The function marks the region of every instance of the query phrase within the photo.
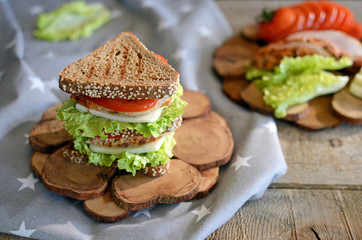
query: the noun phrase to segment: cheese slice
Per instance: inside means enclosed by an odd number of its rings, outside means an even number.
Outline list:
[[[108,119],[124,122],[135,123],[149,122],[153,122],[157,120],[161,115],[163,108],[163,107],[148,112],[142,115],[132,116],[117,115],[92,109],[90,109],[81,105],[77,103],[76,105],[76,109],[83,112],[88,112],[95,116],[102,117]]]
[[[165,139],[165,137],[164,137],[160,139],[149,143],[131,147],[125,147],[127,148],[121,147],[113,147],[101,146],[93,144],[90,144],[90,150],[93,152],[107,154],[120,154],[125,151],[127,150],[128,152],[135,153],[144,153],[158,151],[161,147]]]

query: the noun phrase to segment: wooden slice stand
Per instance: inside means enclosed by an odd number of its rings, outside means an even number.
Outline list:
[[[225,164],[230,160],[234,145],[231,133],[226,120],[219,114],[211,110],[211,104],[209,99],[206,95],[199,92],[185,90],[184,99],[189,102],[183,117],[186,119],[181,127],[175,133],[178,149],[174,147],[174,155],[185,159],[171,159],[169,163],[156,167],[148,167],[134,175],[117,172],[115,167],[101,167],[86,163],[88,158],[74,149],[72,144],[66,145],[71,139],[63,127],[63,123],[56,119],[55,111],[60,105],[52,106],[44,112],[42,119],[34,128],[30,137],[31,145],[35,151],[31,159],[31,167],[36,175],[42,180],[45,187],[51,192],[76,199],[84,200],[84,207],[88,215],[98,221],[105,222],[115,222],[127,217],[131,211],[144,209],[158,203],[172,204],[192,199],[196,199],[207,196],[215,187],[218,179],[219,167]],[[117,175],[113,180],[113,175]]]

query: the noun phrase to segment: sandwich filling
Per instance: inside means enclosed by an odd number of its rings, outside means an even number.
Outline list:
[[[106,104],[97,105],[94,100],[87,97],[79,95],[72,95],[71,99],[64,102],[61,109],[57,110],[59,119],[66,122],[64,126],[69,133],[74,136],[74,148],[83,154],[88,155],[89,162],[103,166],[110,166],[116,162],[118,169],[123,169],[134,174],[138,170],[146,167],[146,165],[153,167],[164,164],[172,157],[172,149],[175,144],[173,137],[173,132],[181,125],[183,110],[186,104],[181,98],[184,89],[179,85],[176,94],[168,98],[148,101],[142,111],[138,111],[134,112],[130,111],[120,112],[120,108],[115,108],[116,103]],[[138,100],[127,101],[130,105],[135,104],[140,106],[140,103],[131,103]],[[118,107],[122,107],[122,102]]]

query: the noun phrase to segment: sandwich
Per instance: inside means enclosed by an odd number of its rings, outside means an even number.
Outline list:
[[[297,33],[290,35],[284,40],[271,43],[259,49],[253,57],[245,75],[246,79],[255,81],[255,86],[259,88],[263,93],[263,99],[265,104],[273,108],[275,117],[279,118],[283,118],[287,116],[287,110],[293,106],[305,103],[319,96],[326,95],[338,92],[348,84],[349,76],[335,73],[338,71],[351,71],[355,68],[359,69],[362,65],[361,43],[357,40],[341,32],[332,30],[326,31],[308,31]],[[344,44],[354,47],[345,47]]]
[[[352,59],[354,68],[359,70],[362,66],[362,45],[360,41],[342,32],[334,30],[311,30],[291,34],[286,39],[269,44],[259,49],[252,59],[251,65],[256,68],[269,70],[273,69],[280,64],[281,60],[285,57],[300,57],[308,55],[318,55],[326,57],[332,57],[336,59],[340,59],[344,56]]]
[[[137,171],[160,166],[167,164],[172,156],[172,149],[175,144],[172,133],[181,125],[183,110],[187,103],[181,100],[183,89],[179,82],[179,74],[167,62],[164,58],[147,49],[132,32],[123,32],[94,51],[87,56],[65,67],[59,75],[59,86],[61,90],[71,94],[70,99],[63,102],[62,107],[57,109],[58,120],[65,121],[64,127],[73,137],[74,149],[88,158],[89,163],[109,167],[113,166],[131,173],[135,175]]]

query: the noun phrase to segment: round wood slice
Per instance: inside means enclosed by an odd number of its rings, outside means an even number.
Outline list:
[[[32,155],[31,160],[31,168],[35,174],[40,180],[41,178],[41,174],[44,166],[50,154],[49,154],[38,152],[35,151]]]
[[[201,180],[199,190],[198,192],[193,199],[197,199],[205,197],[211,193],[215,186],[217,182],[219,174],[219,167],[215,167],[217,168],[213,168],[203,171],[200,172],[201,176]]]
[[[214,111],[210,111],[210,114],[208,115],[206,119],[214,121],[216,121],[225,127],[227,127],[228,129],[229,126],[225,118],[223,117],[218,113]]]
[[[300,127],[307,130],[320,130],[335,127],[339,125],[341,121],[338,117],[333,114],[333,110],[331,104],[332,96],[321,96],[309,101],[309,107],[307,115],[302,119],[294,122]]]
[[[80,164],[67,161],[63,156],[63,148],[61,148],[49,156],[49,157],[44,166],[42,173],[42,177],[44,185],[49,191],[76,199],[81,200],[92,199],[103,195],[107,187],[108,182],[115,172],[115,167],[102,167],[89,164]]]
[[[201,171],[224,165],[230,160],[233,150],[234,143],[230,129],[216,121],[212,121],[205,119],[197,118],[199,119],[192,119],[184,122],[179,129],[177,129],[174,136],[177,143],[173,149],[173,153],[176,158],[182,159],[191,164]]]
[[[245,73],[247,65],[252,57],[256,52],[259,48],[259,45],[254,42],[247,40],[240,36],[236,36],[228,40],[221,46],[215,51],[213,63],[214,68],[217,74],[221,76],[228,77],[234,77],[241,76]]]
[[[209,98],[204,94],[200,92],[196,91],[184,90],[183,94],[182,99],[188,103],[188,104],[184,109],[184,114],[182,115],[183,119],[193,118],[197,117],[201,117],[207,114],[210,110],[211,104]]]
[[[241,97],[242,101],[248,105],[252,110],[257,111],[261,113],[274,116],[274,109],[264,103],[262,91],[258,88],[256,87],[254,82],[251,82],[241,93]],[[295,121],[303,118],[307,115],[308,109],[308,103],[304,103],[289,108],[287,111],[287,116],[281,119],[283,119],[291,121]]]
[[[223,90],[231,99],[237,102],[239,102],[241,101],[241,97],[240,95],[241,91],[245,89],[248,86],[249,82],[245,79],[242,77],[225,77],[223,80],[223,85],[222,83]]]
[[[110,187],[108,187],[106,193],[101,196],[97,198],[88,200],[85,200],[83,203],[87,215],[91,217],[97,221],[109,223],[116,222],[121,220],[127,217],[130,213],[130,211],[125,210],[119,207],[114,201],[112,197]]]
[[[56,119],[49,119],[47,120],[42,120],[35,125],[31,132],[29,136],[29,142],[32,148],[36,151],[46,153],[50,153],[54,151],[64,145],[68,143],[73,139],[71,135],[64,129],[63,125],[64,123]]]
[[[147,208],[157,203],[173,204],[191,199],[197,194],[199,187],[201,177],[199,171],[189,164],[181,160],[172,159],[170,163],[171,164],[169,173],[156,178],[155,178],[140,174],[136,174],[136,176],[128,175],[118,176],[113,180],[112,187],[112,193],[114,201],[123,209],[131,211],[143,209]]]
[[[255,24],[250,24],[243,27],[241,33],[242,31],[242,35],[246,38],[253,41],[258,41],[260,40],[259,35],[260,30],[259,28],[259,24],[253,23]]]
[[[43,113],[42,118],[41,120],[54,119],[56,119],[57,114],[56,109],[62,106],[61,102],[60,104],[57,104],[50,107]]]
[[[349,92],[348,88],[344,88],[343,90],[335,94],[334,95],[332,101],[332,106],[335,112],[342,120],[351,124],[362,124],[362,99],[356,97],[349,93]]]

